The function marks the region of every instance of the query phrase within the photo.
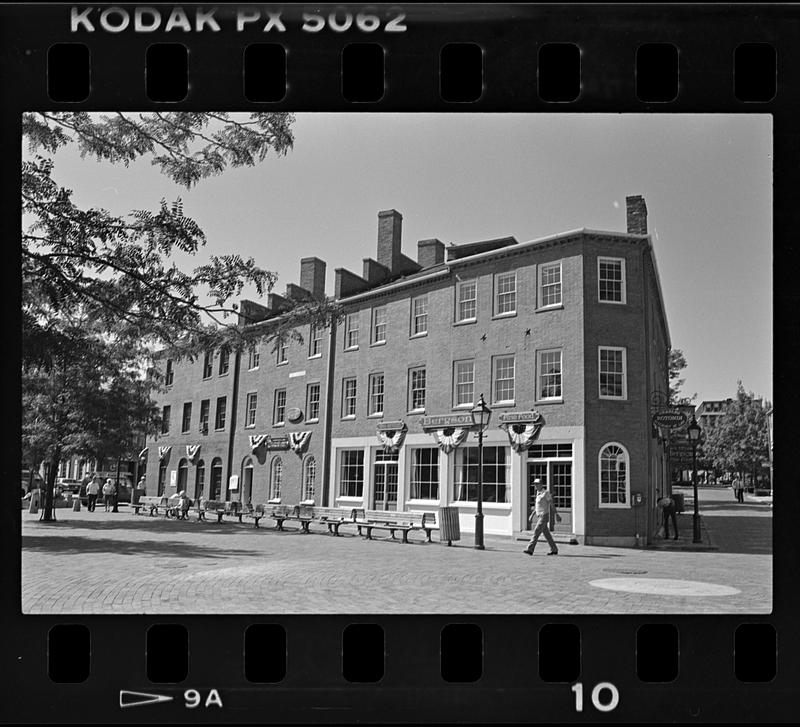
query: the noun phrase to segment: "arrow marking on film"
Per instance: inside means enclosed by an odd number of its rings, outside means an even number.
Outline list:
[[[137,692],[125,690],[120,690],[119,697],[120,708],[124,708],[171,701],[175,698],[171,696],[154,694]]]

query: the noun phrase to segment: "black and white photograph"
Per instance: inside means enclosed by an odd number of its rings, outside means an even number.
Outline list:
[[[772,614],[773,128],[770,114],[327,113],[142,111],[61,111],[26,112],[22,119],[22,250],[21,609],[23,614],[554,614]]]

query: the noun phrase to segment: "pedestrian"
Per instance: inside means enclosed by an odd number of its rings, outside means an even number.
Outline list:
[[[96,507],[96,502],[100,489],[98,478],[91,478],[86,486],[87,500],[87,510],[90,512],[94,512]]]
[[[108,478],[103,486],[102,491],[104,498],[105,511],[109,513],[109,509],[113,507],[116,490],[114,484],[110,478]]]
[[[744,491],[742,482],[739,476],[740,475],[736,475],[733,480],[732,484],[736,498],[738,503],[744,503]]]
[[[671,497],[664,496],[657,499],[657,505],[662,511],[662,528],[664,532],[663,538],[669,539],[669,531],[670,533],[669,522],[671,518],[674,532],[674,539],[678,540],[678,532],[676,514],[677,510],[675,502]]]
[[[532,556],[540,535],[544,536],[550,547],[549,555],[558,555],[558,550],[548,526],[550,519],[554,515],[557,521],[561,521],[554,504],[552,495],[538,477],[534,481],[536,492],[534,507],[529,519],[529,525],[536,517],[536,523],[532,537],[527,547],[523,552]]]
[[[183,520],[188,519],[188,512],[192,502],[186,494],[185,490],[183,490],[178,493],[177,519]]]

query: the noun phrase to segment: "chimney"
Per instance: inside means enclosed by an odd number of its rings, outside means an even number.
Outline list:
[[[390,271],[385,267],[371,258],[363,258],[363,270],[362,277],[370,283],[370,285],[379,283],[390,276]]]
[[[392,209],[378,212],[378,235],[377,262],[390,270],[393,275],[400,266],[401,256],[401,246],[402,214]]]
[[[641,195],[631,196],[626,197],[627,221],[627,233],[634,234],[644,235],[648,234],[647,227],[647,209],[645,201]]]
[[[238,316],[238,325],[243,326],[252,324],[268,318],[271,313],[269,308],[255,302],[248,300],[240,300]]]
[[[301,258],[300,286],[306,290],[311,292],[314,297],[319,298],[323,298],[325,294],[326,263],[320,259],[315,257]]]
[[[444,262],[444,254],[445,248],[444,243],[435,238],[418,241],[417,245],[418,251],[417,260],[422,269],[437,265]]]

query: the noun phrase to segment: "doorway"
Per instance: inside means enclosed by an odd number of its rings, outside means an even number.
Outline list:
[[[528,452],[527,497],[527,505],[526,516],[529,517],[534,507],[536,494],[533,483],[536,478],[540,479],[553,496],[555,505],[562,522],[555,524],[559,532],[573,533],[573,514],[572,510],[573,498],[573,481],[572,444],[536,444]]]
[[[398,477],[398,453],[377,450],[375,458],[373,484],[373,509],[397,511]]]

